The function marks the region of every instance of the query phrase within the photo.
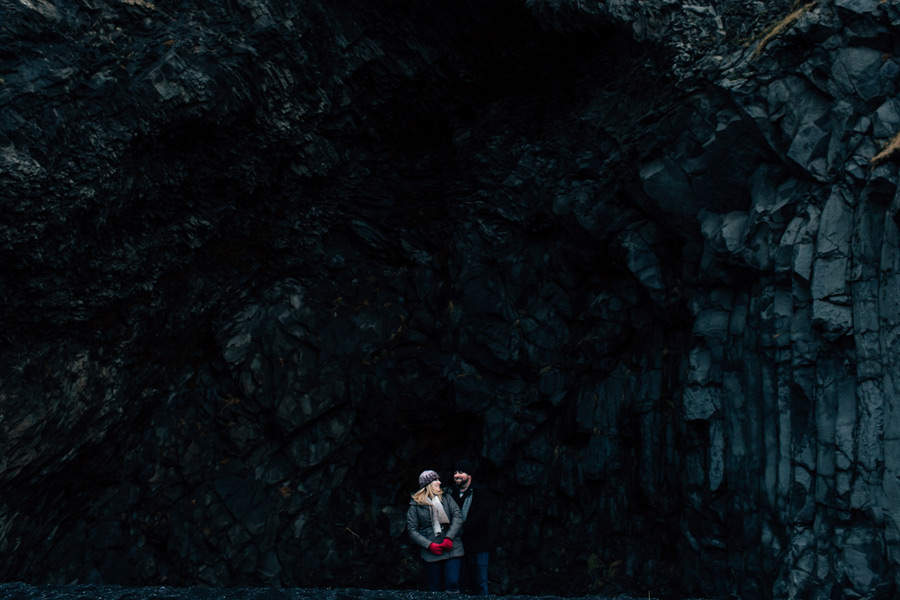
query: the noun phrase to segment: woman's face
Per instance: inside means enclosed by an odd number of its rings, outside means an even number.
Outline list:
[[[432,493],[435,494],[439,493],[441,489],[441,483],[439,479],[433,481],[429,484],[429,488]]]

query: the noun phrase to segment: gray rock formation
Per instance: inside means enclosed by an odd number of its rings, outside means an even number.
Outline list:
[[[900,128],[895,2],[826,0],[800,7],[783,2],[514,0],[445,2],[241,0],[223,3],[128,0],[6,0],[0,3],[0,337],[0,580],[55,584],[418,588],[419,566],[402,528],[405,505],[421,469],[449,470],[460,455],[477,461],[479,479],[502,495],[491,584],[497,593],[607,594],[813,599],[893,597],[900,577],[900,241],[895,157],[880,154]]]

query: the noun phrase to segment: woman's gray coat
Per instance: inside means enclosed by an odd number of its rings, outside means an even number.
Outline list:
[[[442,495],[441,501],[450,523],[442,526],[442,531],[439,535],[435,535],[433,529],[430,508],[411,500],[407,515],[407,529],[412,540],[421,548],[420,553],[423,561],[432,562],[464,556],[464,550],[460,535],[462,524],[462,515],[456,502],[447,493]],[[444,538],[450,538],[453,542],[453,547],[449,552],[445,550],[441,555],[437,555],[428,550],[430,543],[441,543]]]

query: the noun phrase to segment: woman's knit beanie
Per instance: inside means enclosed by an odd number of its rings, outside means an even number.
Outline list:
[[[438,473],[432,470],[426,470],[421,473],[418,478],[419,487],[424,488],[432,482],[439,479]]]

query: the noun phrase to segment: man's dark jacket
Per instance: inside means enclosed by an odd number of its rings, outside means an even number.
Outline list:
[[[466,553],[489,552],[493,551],[493,537],[491,531],[491,516],[495,507],[494,497],[488,489],[473,482],[464,494],[460,494],[459,489],[454,486],[452,492],[452,496],[462,510],[467,497],[471,494],[472,498],[467,516],[463,522],[462,539]]]

